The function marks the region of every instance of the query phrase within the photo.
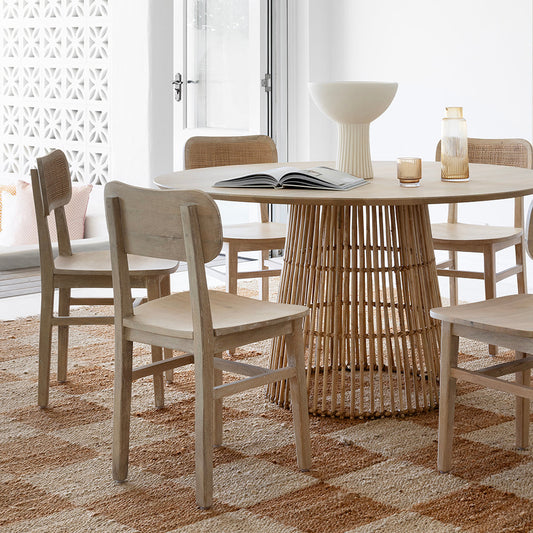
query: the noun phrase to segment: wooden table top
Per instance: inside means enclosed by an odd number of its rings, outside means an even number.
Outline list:
[[[440,162],[423,162],[421,186],[413,188],[400,187],[396,174],[396,162],[373,162],[374,179],[367,185],[346,191],[334,191],[298,189],[244,188],[216,188],[211,185],[220,180],[271,168],[286,166],[301,168],[310,168],[323,165],[334,168],[334,162],[328,162],[303,162],[213,167],[174,172],[157,177],[154,181],[158,187],[173,189],[197,189],[206,192],[214,199],[250,202],[261,202],[285,204],[344,205],[393,205],[434,204],[456,202],[467,202],[517,197],[533,194],[533,170],[493,165],[470,164],[470,181],[458,183],[444,182],[440,180]]]

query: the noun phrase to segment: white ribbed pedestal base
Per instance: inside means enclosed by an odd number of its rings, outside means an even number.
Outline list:
[[[371,160],[369,140],[369,124],[344,124],[338,123],[338,143],[337,160],[336,164],[338,170],[366,179],[373,179],[373,170]]]

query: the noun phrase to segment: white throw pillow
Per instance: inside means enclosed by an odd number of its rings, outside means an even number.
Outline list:
[[[2,228],[1,226],[2,216],[3,197],[7,198],[7,194],[9,194],[9,196],[14,196],[16,192],[16,184],[14,183],[10,183],[8,184],[0,184],[0,194],[1,192],[0,201],[0,233]]]
[[[16,196],[5,191],[2,191],[1,195],[2,211],[2,217],[4,222],[3,227],[1,232],[0,230],[0,245],[9,246],[9,236],[6,227],[8,226],[7,221],[12,219],[15,215],[15,208]]]
[[[38,243],[37,225],[31,184],[19,180],[16,190],[16,195],[8,199],[9,193],[2,193],[3,217],[3,226],[0,235],[0,244],[7,246],[13,246]],[[87,206],[92,185],[72,186],[72,198],[65,208],[67,223],[71,240],[82,239],[84,235],[84,225]],[[48,220],[52,243],[57,241],[57,233],[54,212],[52,212]]]

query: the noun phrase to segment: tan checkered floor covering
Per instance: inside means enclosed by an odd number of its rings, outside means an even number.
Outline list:
[[[313,471],[301,474],[296,467],[291,413],[267,402],[261,389],[227,399],[225,403],[224,447],[215,451],[215,503],[211,511],[197,510],[194,499],[193,376],[190,370],[177,372],[175,382],[166,388],[167,408],[155,411],[150,380],[141,380],[134,385],[129,482],[116,485],[111,478],[110,449],[111,444],[113,329],[109,327],[72,328],[68,383],[58,385],[53,368],[50,409],[40,410],[36,407],[38,319],[30,318],[0,324],[0,533],[25,531],[30,532],[239,532],[311,533],[370,532],[533,531],[533,452],[514,450],[514,404],[512,398],[469,385],[459,385],[453,473],[441,476],[436,470],[437,412],[406,418],[353,422],[311,417]],[[461,345],[467,364],[475,367],[483,356],[483,345]],[[238,358],[265,360],[267,345],[255,345],[237,353]]]

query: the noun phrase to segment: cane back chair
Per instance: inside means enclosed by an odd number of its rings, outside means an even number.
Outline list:
[[[113,324],[113,316],[70,316],[70,308],[74,305],[108,305],[113,303],[112,298],[89,297],[71,297],[71,290],[81,288],[112,288],[111,262],[109,251],[93,251],[72,253],[64,207],[71,200],[72,188],[69,166],[64,153],[58,149],[45,156],[37,159],[37,169],[31,169],[32,187],[35,207],[39,245],[41,277],[41,299],[39,349],[38,405],[43,408],[48,406],[49,395],[52,331],[53,326],[58,326],[58,363],[57,378],[60,383],[67,380],[67,366],[69,327],[77,325]],[[176,261],[154,259],[137,256],[129,256],[132,286],[147,288],[148,300],[170,292],[170,274],[176,270],[178,265]],[[48,223],[52,210],[56,221],[59,255],[54,259]],[[154,381],[156,407],[163,407],[164,401],[163,381],[161,374]],[[152,356],[155,361],[162,358],[161,349],[154,346]],[[54,297],[58,288],[58,314],[54,315]]]
[[[458,204],[450,204],[447,223],[432,224],[433,243],[435,250],[448,250],[449,258],[437,265],[437,274],[443,276],[448,276],[450,281],[450,303],[455,306],[458,302],[458,293],[457,278],[483,279],[485,286],[485,298],[490,299],[496,297],[496,283],[516,274],[518,293],[526,293],[526,273],[523,228],[524,201],[522,197],[515,199],[514,227],[467,224],[458,221]],[[530,143],[523,139],[486,139],[468,138],[468,154],[470,163],[478,163],[533,168],[533,149]],[[473,252],[482,253],[484,258],[484,272],[467,271],[458,269],[458,252]],[[513,246],[515,251],[516,265],[499,272],[496,271],[496,252]],[[436,151],[436,160],[441,161],[441,145],[439,141]],[[497,354],[497,346],[489,345],[489,354]]]
[[[261,278],[260,293],[263,300],[269,300],[269,278],[281,274],[280,266],[269,262],[269,250],[283,249],[285,245],[286,225],[269,221],[269,204],[260,204],[261,222],[255,222],[227,225],[223,226],[223,251],[225,255],[225,273],[210,267],[209,271],[213,276],[225,281],[227,291],[236,295],[238,279]],[[188,169],[217,166],[269,163],[275,163],[278,159],[276,145],[270,137],[262,135],[252,135],[248,136],[218,137],[192,137],[186,142],[184,152],[184,167]],[[239,252],[261,251],[260,270],[238,270]]]

